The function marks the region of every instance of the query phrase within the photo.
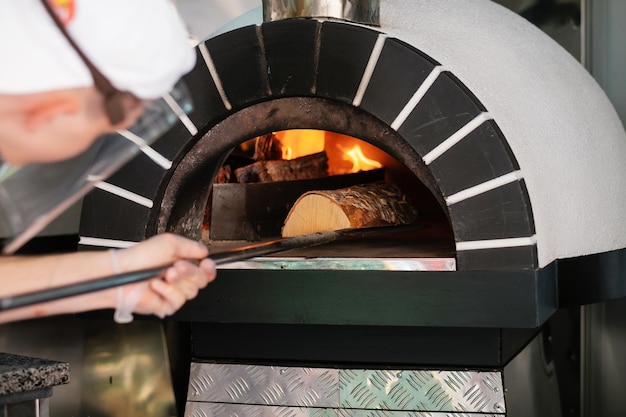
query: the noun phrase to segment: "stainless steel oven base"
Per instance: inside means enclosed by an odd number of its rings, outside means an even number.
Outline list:
[[[456,415],[463,413],[471,415],[475,413],[499,415],[505,412],[504,390],[501,372],[496,371],[377,369],[344,369],[201,363],[192,363],[186,415],[191,417],[237,415],[256,416],[303,416],[307,415],[326,416],[386,416],[427,415],[433,411],[436,415]]]
[[[193,361],[191,365],[184,417],[252,416],[265,417],[487,417],[534,415],[553,417],[561,416],[559,390],[546,332],[541,332],[533,339],[510,361],[504,365],[492,368],[431,366],[427,367],[386,367],[370,365],[361,366],[337,365],[313,367],[298,365],[266,365],[257,363]]]

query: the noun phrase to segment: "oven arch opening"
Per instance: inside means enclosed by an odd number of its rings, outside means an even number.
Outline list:
[[[208,131],[187,153],[178,164],[164,193],[157,223],[156,233],[168,231],[190,236],[218,246],[230,243],[207,239],[202,233],[201,224],[206,223],[204,202],[211,199],[213,178],[234,149],[263,135],[273,132],[289,132],[298,129],[307,129],[326,133],[331,147],[339,140],[350,140],[369,148],[369,152],[376,152],[386,166],[386,180],[398,186],[414,203],[419,213],[420,221],[428,225],[426,232],[414,234],[414,241],[421,240],[422,256],[454,258],[454,239],[444,200],[435,180],[415,151],[391,129],[375,117],[347,104],[327,99],[299,97],[278,99],[250,106],[228,117]],[[399,255],[418,257],[418,254],[406,255],[406,250],[399,249]],[[231,218],[223,215],[220,219]]]

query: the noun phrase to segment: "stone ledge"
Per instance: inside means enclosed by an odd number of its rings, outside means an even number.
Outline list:
[[[0,395],[9,395],[29,391],[42,389],[58,385],[69,383],[69,364],[64,362],[49,360],[6,353],[0,353]]]

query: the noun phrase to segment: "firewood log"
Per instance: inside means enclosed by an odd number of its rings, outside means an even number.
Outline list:
[[[282,160],[282,153],[281,144],[277,137],[271,133],[258,137],[255,142],[255,152],[253,157],[256,161],[267,160]]]
[[[319,178],[327,176],[328,168],[328,159],[325,151],[291,160],[269,160],[259,161],[241,168],[235,169],[235,175],[239,183],[261,183]]]
[[[390,183],[382,181],[374,183],[358,185],[336,190],[318,190],[305,193],[296,201],[287,216],[282,231],[282,237],[288,237],[328,230],[334,230],[411,224],[417,220],[418,213],[406,196],[398,187]]]
[[[218,183],[222,184],[225,183],[230,183],[233,175],[232,172],[230,165],[225,165],[221,167],[220,168],[214,178],[213,184],[214,183]]]

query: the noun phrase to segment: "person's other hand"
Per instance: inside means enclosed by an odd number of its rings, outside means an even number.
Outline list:
[[[121,322],[132,320],[131,312],[142,314],[153,314],[161,318],[174,314],[186,301],[195,297],[199,291],[215,278],[216,274],[215,263],[209,259],[205,259],[208,255],[208,249],[198,242],[172,234],[158,235],[127,249],[117,251],[113,256],[120,272],[125,272],[159,266],[174,263],[165,272],[162,277],[156,277],[148,281],[128,285],[118,288],[118,301],[116,319]],[[199,263],[189,261],[202,259]]]

